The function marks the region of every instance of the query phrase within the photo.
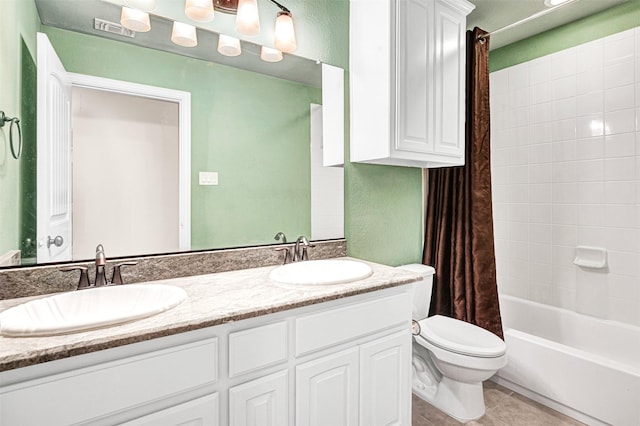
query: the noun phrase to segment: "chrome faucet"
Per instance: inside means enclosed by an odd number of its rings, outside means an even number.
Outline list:
[[[284,252],[284,257],[283,264],[287,264],[293,262],[304,261],[309,259],[308,254],[308,247],[315,247],[315,245],[310,243],[308,239],[304,236],[299,236],[295,243],[295,245],[291,247],[279,247],[274,250]]]
[[[293,262],[299,261],[303,261],[308,260],[308,254],[307,249],[310,247],[315,247],[315,245],[311,244],[305,236],[299,236],[295,244],[293,256]]]
[[[277,233],[274,238],[275,241],[281,241],[281,243],[287,243],[287,239],[285,234],[281,231]]]

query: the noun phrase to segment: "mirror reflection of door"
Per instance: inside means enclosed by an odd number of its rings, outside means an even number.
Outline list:
[[[189,134],[190,112],[190,95],[185,92],[67,73],[45,34],[38,33],[38,65],[37,224],[38,243],[37,262],[41,263],[94,258],[96,244],[102,244],[110,257],[183,251],[190,248],[190,138]]]
[[[144,97],[80,87],[72,87],[73,164],[73,259],[85,259],[94,257],[96,243],[102,243],[109,257],[148,253],[179,252],[179,178],[179,108],[178,103]]]
[[[37,33],[37,57],[38,61],[37,72],[37,138],[39,142],[37,149],[37,262],[51,262],[71,260],[71,204],[72,200],[71,187],[71,137],[70,118],[71,85],[69,76],[45,34]]]

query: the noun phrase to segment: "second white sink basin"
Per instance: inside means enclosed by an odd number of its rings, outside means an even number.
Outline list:
[[[295,285],[327,285],[353,282],[359,280],[369,277],[372,273],[371,267],[365,263],[358,261],[343,259],[328,259],[324,260],[316,260],[296,262],[280,266],[271,271],[270,275],[270,279],[281,283]]]
[[[54,335],[99,328],[148,317],[175,307],[187,298],[187,294],[183,288],[174,286],[157,284],[130,284],[95,288],[59,294],[31,301],[14,307],[0,313],[0,335],[16,337],[41,336]]]

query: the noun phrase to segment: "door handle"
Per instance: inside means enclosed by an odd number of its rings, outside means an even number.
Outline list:
[[[62,236],[59,235],[54,238],[51,238],[51,236],[48,236],[47,239],[47,248],[49,248],[52,246],[50,245],[55,245],[56,247],[60,247],[62,246],[64,241]]]

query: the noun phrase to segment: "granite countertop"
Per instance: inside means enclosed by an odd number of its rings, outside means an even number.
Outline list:
[[[420,277],[412,272],[373,263],[365,262],[373,268],[371,277],[351,283],[311,287],[292,287],[282,286],[269,279],[269,274],[274,266],[155,281],[152,283],[176,285],[184,288],[188,295],[188,299],[173,309],[151,317],[106,328],[57,336],[37,337],[0,337],[0,371],[5,371],[133,343],[273,313],[397,286],[417,281]],[[0,311],[25,302],[40,297],[0,300]]]

